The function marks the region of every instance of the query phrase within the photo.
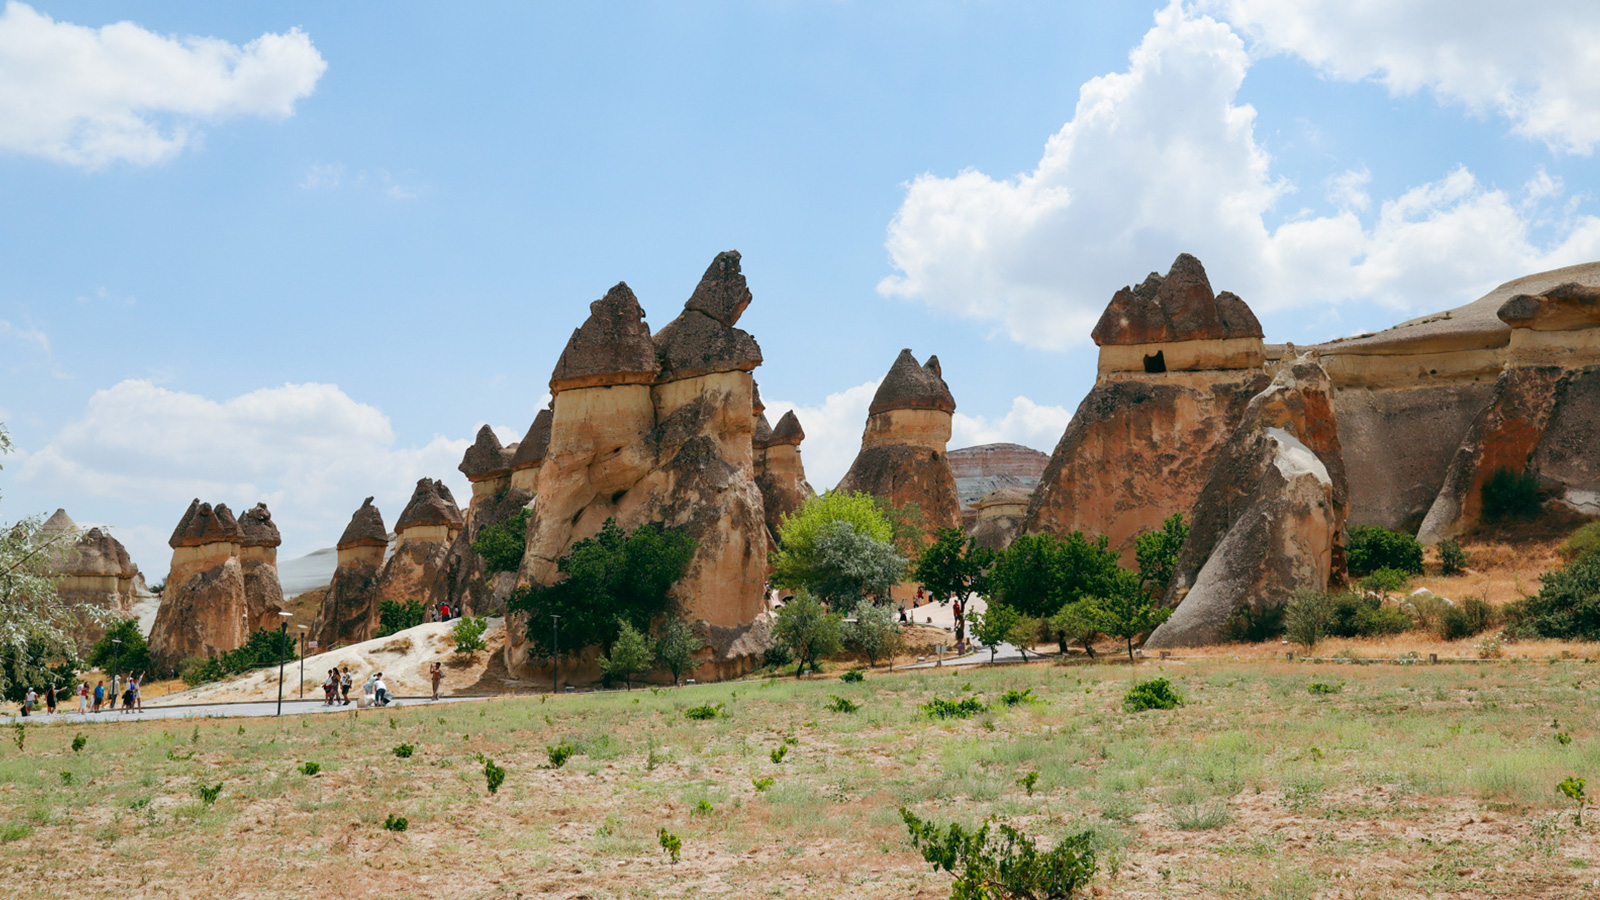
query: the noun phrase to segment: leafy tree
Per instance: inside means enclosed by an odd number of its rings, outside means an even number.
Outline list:
[[[1600,641],[1600,553],[1589,553],[1570,565],[1541,575],[1542,586],[1538,594],[1526,600],[1524,618],[1540,636],[1572,640]]]
[[[109,674],[131,674],[152,671],[154,667],[150,657],[147,642],[137,620],[125,619],[112,624],[103,636],[92,647],[86,660],[88,666],[101,668]]]
[[[513,593],[507,606],[528,616],[527,633],[532,655],[548,657],[552,655],[551,615],[559,615],[559,649],[563,656],[577,655],[596,645],[608,652],[619,633],[619,620],[627,622],[639,631],[646,631],[652,621],[669,613],[672,605],[668,592],[681,577],[694,552],[695,540],[681,531],[649,523],[627,533],[612,519],[607,520],[598,534],[575,544],[558,562],[558,571],[566,577],[550,586],[533,585]]]
[[[1349,542],[1347,550],[1347,564],[1351,574],[1360,577],[1384,568],[1395,569],[1411,575],[1423,575],[1423,549],[1413,536],[1374,526],[1358,526],[1349,529]]]
[[[523,509],[503,522],[487,526],[480,530],[477,539],[471,545],[471,549],[483,559],[488,573],[513,572],[519,569],[525,550],[529,510]]]
[[[1119,557],[1103,535],[1091,539],[1080,532],[1071,532],[1063,538],[1048,534],[1027,535],[1020,537],[996,559],[988,573],[989,593],[1025,616],[1050,617],[1065,605],[1090,596],[1105,596],[1124,585],[1129,575],[1118,564]]]
[[[876,665],[878,659],[888,656],[891,661],[903,642],[903,633],[894,613],[889,607],[864,600],[857,603],[852,612],[852,620],[843,623],[843,640],[846,645],[861,652],[867,657],[869,665]]]
[[[379,603],[379,627],[375,637],[385,637],[406,629],[422,624],[426,616],[426,609],[423,601],[414,599],[403,601],[384,600]]]
[[[819,658],[842,651],[842,615],[828,612],[823,605],[805,593],[800,593],[779,608],[774,627],[774,640],[787,649],[798,662],[796,676],[800,675]]]
[[[1091,614],[1092,598],[1085,598],[1063,606],[1045,622],[1060,638],[1064,654],[1070,641],[1078,641],[1088,654],[1093,657],[1093,642],[1099,633],[1096,627],[1096,621]]]
[[[991,650],[991,663],[995,659],[999,644],[1008,641],[1014,628],[1023,620],[1022,615],[1006,604],[991,600],[985,612],[971,614],[972,634],[985,646]]]
[[[846,608],[861,596],[883,595],[904,573],[905,559],[895,549],[895,529],[877,498],[863,493],[833,491],[807,500],[801,509],[785,517],[779,527],[779,551],[770,558],[774,567],[773,584],[784,589],[804,590],[836,606]]]
[[[1006,641],[1016,646],[1024,661],[1026,661],[1028,648],[1038,641],[1044,622],[1042,618],[1027,616],[1020,616],[1005,637]]]
[[[987,571],[995,559],[994,551],[978,545],[958,528],[941,528],[936,533],[933,542],[922,553],[912,574],[915,579],[936,599],[943,602],[954,595],[965,608],[973,594],[980,594],[987,591]]]
[[[1125,641],[1129,658],[1133,659],[1133,643],[1135,638],[1152,630],[1168,618],[1173,610],[1158,605],[1159,601],[1151,596],[1136,584],[1136,576],[1123,571],[1121,581],[1107,595],[1093,599],[1087,608],[1088,616],[1098,631]]]
[[[625,620],[618,619],[618,636],[612,644],[609,654],[600,658],[600,667],[608,679],[620,677],[631,691],[631,678],[636,673],[648,671],[654,656],[653,651],[648,638]]]
[[[1145,590],[1158,597],[1164,595],[1175,573],[1178,556],[1189,529],[1181,514],[1174,514],[1163,521],[1162,529],[1143,533],[1136,540],[1135,552],[1141,584]]]
[[[469,654],[486,649],[487,645],[484,636],[487,629],[487,619],[483,617],[474,617],[469,616],[459,619],[452,630],[452,638],[454,642],[454,652],[458,654]]]
[[[891,542],[900,554],[908,559],[916,559],[928,542],[927,533],[927,518],[920,505],[914,501],[909,501],[898,507],[891,505],[885,498],[873,496],[874,501],[891,528]]]
[[[656,660],[661,667],[666,669],[673,675],[674,685],[678,684],[683,673],[692,669],[695,663],[694,657],[705,645],[689,624],[674,616],[669,616],[654,643]]]

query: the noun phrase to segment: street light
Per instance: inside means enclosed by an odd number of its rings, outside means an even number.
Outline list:
[[[283,693],[283,674],[284,664],[283,643],[287,635],[288,618],[292,617],[293,613],[280,610],[279,615],[284,618],[281,624],[279,648],[280,664],[277,709],[276,715],[281,717],[281,713]]]
[[[297,628],[301,630],[300,679],[300,699],[304,700],[304,667],[306,644],[306,638],[307,626],[303,625],[297,625]]]
[[[552,633],[553,637],[552,650],[553,683],[552,688],[553,695],[559,693],[559,652],[558,621],[560,616],[556,614],[551,614],[552,620]]]

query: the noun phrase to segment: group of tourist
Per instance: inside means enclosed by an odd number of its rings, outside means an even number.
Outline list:
[[[79,714],[98,713],[104,710],[116,710],[120,707],[124,713],[142,710],[141,683],[144,679],[144,672],[125,678],[119,674],[113,674],[109,690],[104,680],[98,681],[92,690],[85,680],[69,693],[77,696],[77,710]],[[42,697],[36,689],[31,687],[25,692],[21,707],[21,716],[28,716],[40,707],[41,698],[47,715],[56,713],[62,697],[69,694],[67,688],[59,691],[52,685],[47,688]]]
[[[428,620],[431,622],[445,622],[450,621],[453,616],[459,619],[460,613],[460,609],[452,610],[448,603],[441,602],[437,605],[429,608],[428,613]]]
[[[330,706],[351,704],[350,693],[354,684],[354,677],[347,666],[328,669],[323,686],[325,696],[324,704]],[[392,704],[393,699],[381,672],[374,672],[362,683],[361,694],[365,701],[362,705],[382,707]]]

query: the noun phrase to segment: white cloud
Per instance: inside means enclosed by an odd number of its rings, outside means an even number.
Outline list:
[[[242,46],[211,37],[157,35],[128,21],[95,28],[56,21],[21,2],[8,2],[0,16],[0,149],[94,170],[118,161],[147,166],[169,160],[199,139],[199,125],[240,116],[284,118],[293,114],[295,102],[311,94],[327,65],[306,34],[296,29],[280,34],[267,33]]]
[[[984,416],[971,416],[958,412],[954,416],[950,449],[956,449],[990,443],[1014,443],[1035,448],[1047,453],[1053,451],[1071,419],[1072,411],[1063,407],[1040,405],[1023,396],[1014,397],[1011,407],[1004,416],[994,420]]]
[[[1330,77],[1352,81],[1373,79],[1398,96],[1427,90],[1445,102],[1457,103],[1478,114],[1494,113],[1509,119],[1515,132],[1544,142],[1555,150],[1589,155],[1600,140],[1600,19],[1591,0],[1547,0],[1537,3],[1511,3],[1494,0],[1408,0],[1401,2],[1330,0],[1214,0],[1206,3],[1252,39],[1262,51],[1295,54]]]
[[[18,326],[7,320],[0,320],[0,335],[34,347],[44,354],[50,354],[51,348],[48,336],[42,331],[36,328]]]
[[[261,500],[267,502],[285,538],[284,552],[293,555],[332,544],[364,497],[373,494],[390,525],[398,516],[419,477],[443,478],[463,505],[470,497],[470,489],[456,468],[470,440],[436,436],[421,446],[399,446],[388,417],[375,407],[355,401],[333,385],[309,383],[266,388],[221,401],[162,388],[147,381],[129,379],[92,395],[82,415],[66,425],[46,445],[23,456],[18,474],[23,481],[43,481],[57,495],[92,499],[102,518],[116,522],[136,561],[156,578],[168,559],[165,539],[192,497],[226,503],[237,513]],[[496,426],[497,433],[505,440],[513,429]]]
[[[1254,140],[1255,110],[1235,100],[1251,64],[1243,40],[1225,24],[1190,12],[1177,1],[1156,14],[1154,26],[1131,53],[1127,71],[1094,78],[1081,87],[1074,118],[1047,142],[1037,169],[1007,180],[969,169],[949,178],[926,174],[914,180],[888,231],[887,248],[899,273],[882,281],[879,292],[919,301],[956,316],[995,322],[1012,340],[1053,350],[1084,342],[1112,292],[1188,251],[1203,259],[1217,288],[1236,291],[1258,310],[1301,308],[1364,298],[1406,309],[1454,305],[1516,275],[1600,256],[1600,219],[1566,210],[1547,215],[1536,195],[1558,188],[1533,183],[1521,199],[1481,184],[1463,168],[1383,203],[1370,226],[1356,213],[1370,206],[1363,173],[1346,173],[1329,184],[1341,208],[1327,217],[1303,214],[1271,229],[1266,217],[1292,186],[1271,174],[1269,156]],[[1543,245],[1533,238],[1535,222],[1558,235]]]
[[[394,200],[408,201],[417,199],[428,190],[425,186],[401,183],[387,169],[377,168],[370,175],[366,169],[360,169],[350,174],[343,163],[318,163],[312,165],[298,186],[303,190],[335,190],[346,187],[355,190],[371,188]]]

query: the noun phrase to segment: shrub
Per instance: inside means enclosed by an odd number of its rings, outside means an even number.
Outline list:
[[[1526,517],[1538,514],[1540,507],[1540,494],[1537,476],[1525,470],[1519,472],[1509,468],[1499,468],[1483,484],[1481,491],[1483,517],[1491,523],[1507,518]]]
[[[1383,568],[1392,568],[1408,574],[1419,575],[1423,573],[1423,547],[1412,536],[1379,527],[1357,526],[1349,530],[1349,543],[1347,549],[1347,564],[1352,575],[1364,576]]]
[[[1186,804],[1173,809],[1173,825],[1177,830],[1190,831],[1203,831],[1215,829],[1228,823],[1232,817],[1225,803],[1219,800],[1204,804]]]
[[[784,668],[793,663],[795,658],[789,648],[780,644],[774,644],[765,651],[763,661],[765,666],[778,669]]]
[[[1034,696],[1031,687],[1020,691],[1013,689],[1006,690],[1000,698],[1002,703],[1009,708],[1026,703],[1037,703],[1044,702],[1039,698]]]
[[[941,698],[935,698],[920,707],[922,714],[931,719],[969,718],[974,715],[987,711],[988,707],[975,696],[964,698],[958,701]]]
[[[1155,709],[1172,709],[1184,704],[1184,697],[1175,691],[1165,677],[1139,682],[1129,689],[1123,700],[1123,709],[1128,712],[1138,712]]]
[[[525,550],[528,510],[522,509],[502,523],[485,526],[479,531],[477,540],[472,542],[471,549],[483,559],[488,574],[516,571],[520,566]]]
[[[1563,555],[1570,561],[1576,561],[1600,550],[1600,521],[1588,523],[1577,530],[1567,539],[1562,548]]]
[[[1060,839],[1050,851],[1040,851],[1033,838],[1008,825],[998,824],[997,835],[991,831],[992,823],[986,822],[976,830],[967,830],[956,824],[941,826],[922,820],[903,807],[900,812],[910,835],[911,844],[929,864],[954,876],[951,900],[984,900],[994,898],[1068,898],[1079,892],[1093,877],[1098,869],[1093,846],[1094,832],[1086,831]]]
[[[222,785],[223,784],[219,783],[213,786],[199,785],[198,790],[200,798],[205,805],[212,805],[218,799]]]
[[[306,761],[299,767],[299,771],[303,774],[309,776],[316,776],[321,770],[320,763],[313,761]]]
[[[1023,787],[1028,796],[1032,796],[1038,781],[1039,776],[1037,771],[1031,771],[1020,778],[1016,782],[1018,786]]]
[[[707,816],[711,815],[714,811],[712,804],[707,800],[701,799],[692,810],[693,815]]]
[[[719,703],[714,707],[706,703],[692,708],[685,711],[685,717],[691,720],[708,720],[715,719],[723,715],[724,704]]]
[[[407,817],[401,816],[397,816],[391,813],[387,816],[383,826],[387,830],[393,832],[403,832],[407,830],[409,825]]]
[[[398,758],[404,759],[409,758],[414,754],[415,748],[408,743],[403,743],[393,748],[392,753]]]
[[[1392,594],[1404,592],[1410,586],[1410,578],[1406,572],[1397,569],[1385,567],[1377,570],[1360,580],[1360,587],[1367,591],[1384,594]]]
[[[1482,598],[1468,597],[1458,606],[1445,605],[1440,613],[1437,629],[1440,637],[1445,640],[1457,640],[1478,635],[1490,629],[1496,624],[1497,616],[1496,610]]]
[[[492,795],[496,793],[506,777],[506,769],[495,764],[492,760],[486,760],[483,771],[486,779],[487,788]]]
[[[487,649],[487,645],[483,637],[487,627],[487,619],[483,617],[468,617],[460,618],[452,630],[452,638],[455,644],[454,651],[459,654],[468,654]]]
[[[673,833],[668,831],[664,826],[658,829],[658,841],[662,849],[670,855],[671,861],[674,865],[679,861],[682,844],[681,839]]]
[[[845,683],[862,683],[865,679],[863,673],[855,668],[847,671],[840,676],[840,680]]]
[[[1354,631],[1357,636],[1370,637],[1402,633],[1414,627],[1413,621],[1400,607],[1376,601],[1375,598],[1362,598],[1365,600],[1356,612],[1354,619]]]
[[[1600,554],[1590,554],[1569,565],[1541,576],[1542,586],[1538,594],[1526,601],[1523,612],[1527,625],[1539,635],[1551,638],[1594,641],[1600,640]]]
[[[71,747],[74,752],[81,752],[87,744],[87,740],[86,736],[80,734],[75,736],[71,744]]]
[[[1506,635],[1502,632],[1498,632],[1483,637],[1476,643],[1476,649],[1480,659],[1494,659],[1503,656]]]
[[[781,764],[786,756],[788,751],[788,745],[784,744],[777,747],[770,752],[771,761],[775,764]]]
[[[426,607],[422,601],[413,599],[402,601],[385,600],[379,603],[379,614],[380,622],[375,637],[385,637],[422,624],[426,617]]]
[[[1259,608],[1248,602],[1235,609],[1224,626],[1224,637],[1231,642],[1258,643],[1282,637],[1285,629],[1285,605],[1280,603]]]
[[[69,770],[62,770],[59,774],[60,781],[65,786],[70,786],[74,785],[76,781],[74,773]]]
[[[1289,640],[1309,650],[1329,635],[1335,613],[1333,598],[1328,593],[1308,590],[1295,591],[1286,604],[1284,613],[1285,633]]]
[[[1328,695],[1340,693],[1344,686],[1344,682],[1331,683],[1313,682],[1308,685],[1308,692],[1313,695]]]
[[[775,784],[775,779],[768,777],[763,778],[752,778],[752,784],[756,791],[760,792],[764,792],[769,789]]]
[[[843,713],[852,713],[860,710],[860,704],[851,701],[845,698],[834,695],[830,695],[830,701],[825,707],[831,711]]]
[[[1575,820],[1580,829],[1583,825],[1583,812],[1588,800],[1585,790],[1586,784],[1584,779],[1579,777],[1569,777],[1558,783],[1557,788],[1560,793],[1577,803],[1577,808]]]
[[[1442,576],[1452,576],[1462,574],[1465,570],[1469,555],[1461,546],[1457,539],[1448,539],[1441,542],[1438,546]]]
[[[570,742],[564,740],[557,744],[547,745],[546,750],[550,768],[558,769],[562,767],[577,750]]]

